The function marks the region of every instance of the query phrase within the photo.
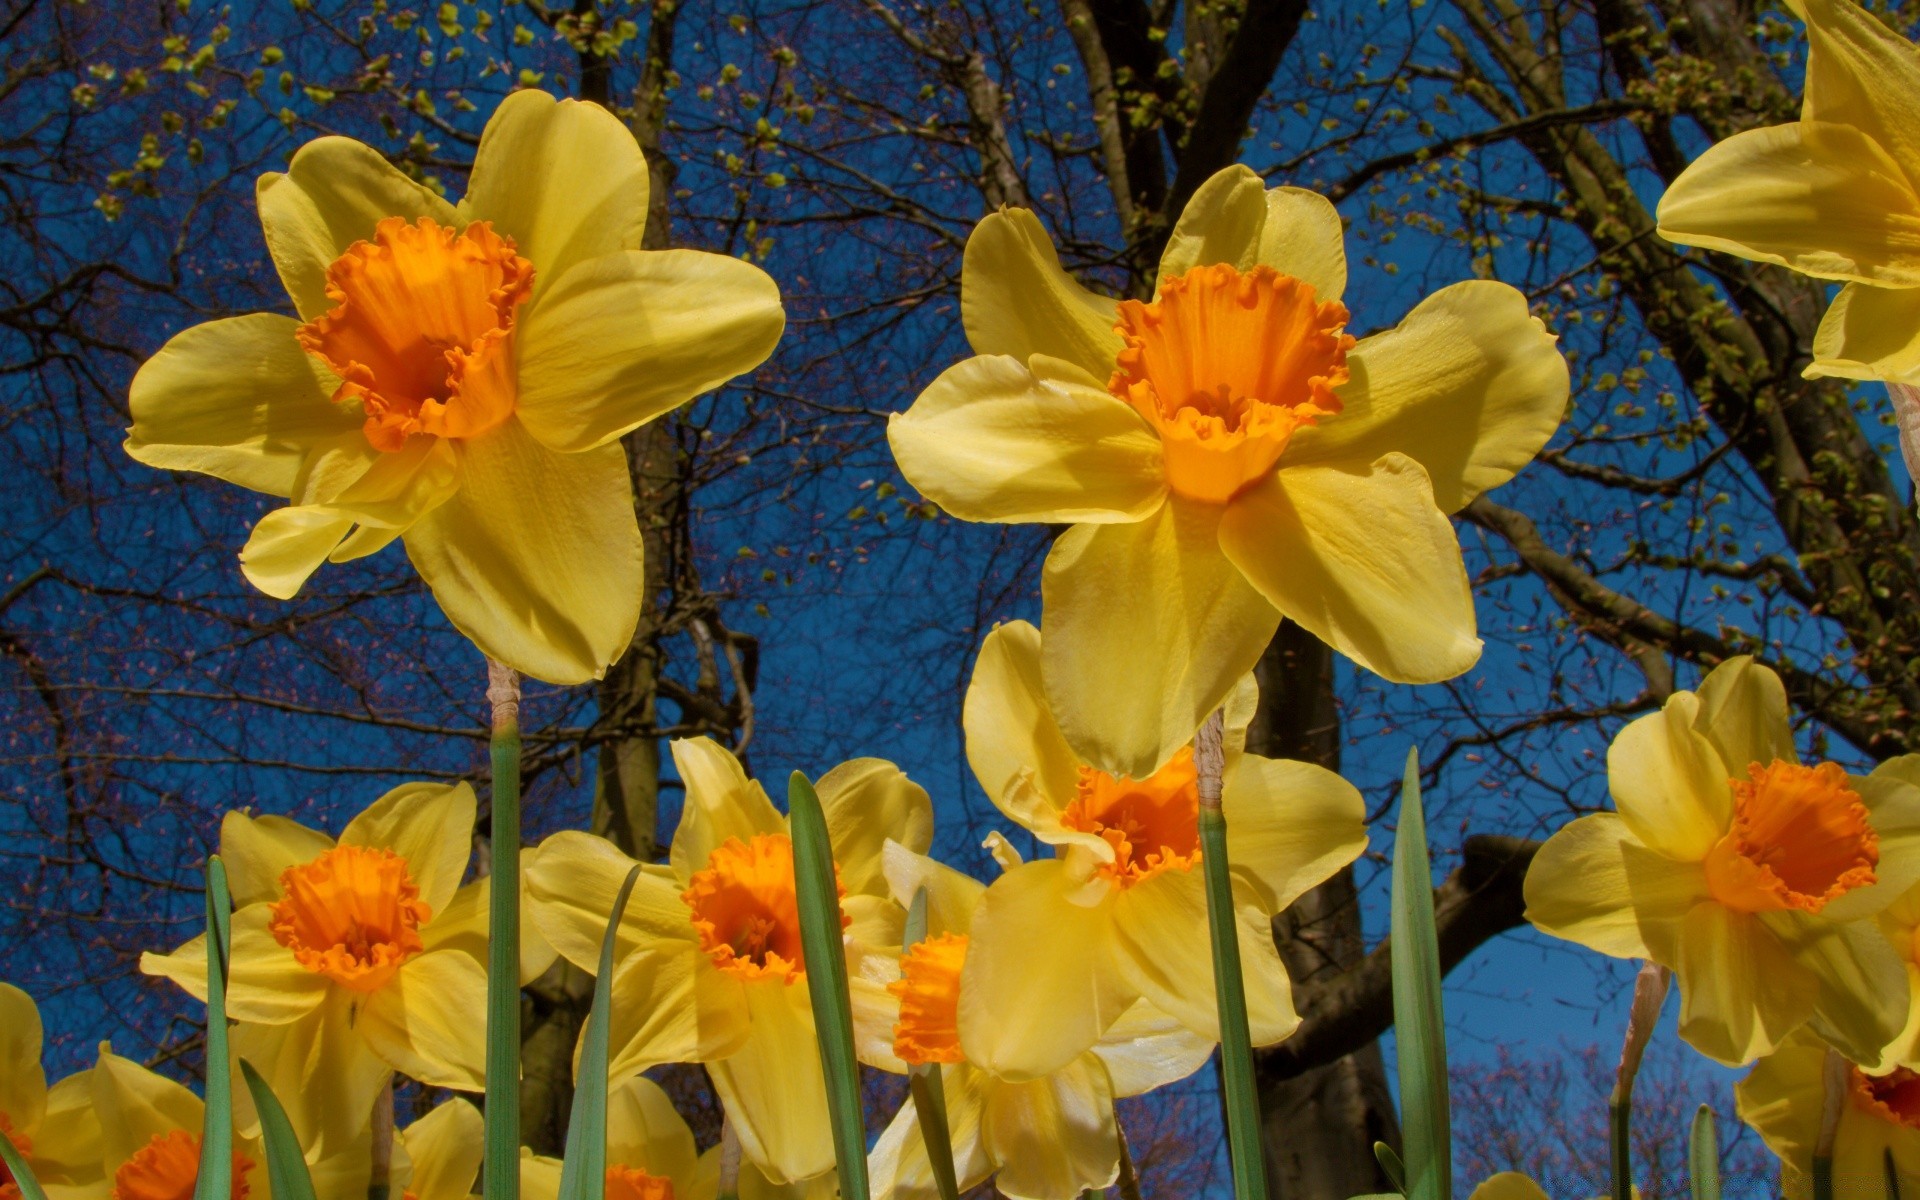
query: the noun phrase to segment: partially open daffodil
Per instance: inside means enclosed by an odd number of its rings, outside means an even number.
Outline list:
[[[94,1108],[90,1081],[84,1074],[70,1077],[49,1089],[42,1064],[43,1028],[37,1006],[23,990],[0,982],[0,1134],[11,1141],[51,1200],[61,1200],[76,1186],[94,1184],[100,1179],[99,1124]],[[20,1188],[4,1164],[0,1164],[0,1200],[20,1200]]]
[[[460,887],[471,852],[476,800],[467,784],[412,783],[394,789],[348,823],[339,840],[280,817],[228,813],[220,841],[235,903],[227,1010],[236,1025],[234,1047],[266,1077],[301,1136],[330,1151],[359,1136],[368,1123],[376,1095],[395,1068],[428,1085],[478,1091],[484,1086],[484,1023],[473,1018],[485,1008],[486,882]],[[197,997],[205,998],[206,942],[202,934],[170,954],[143,954],[142,971],[171,979]],[[531,937],[521,946],[523,976],[537,975],[554,955]]]
[[[1920,383],[1920,50],[1852,0],[1788,0],[1806,20],[1809,41],[1801,119],[1796,123],[1741,132],[1712,146],[1674,180],[1658,207],[1659,232],[1670,241],[1722,251],[1844,284],[1817,330],[1807,375]]]
[[[1876,1067],[1908,1016],[1907,978],[1901,962],[1871,919],[1920,879],[1920,789],[1891,770],[1853,777],[1833,763],[1802,764],[1795,749],[1784,689],[1774,672],[1740,656],[1713,669],[1695,692],[1675,692],[1661,711],[1634,720],[1612,741],[1607,780],[1618,812],[1580,817],[1553,835],[1532,862],[1525,884],[1528,920],[1544,931],[1617,957],[1649,959],[1673,969],[1681,992],[1680,1032],[1696,1049],[1725,1064],[1753,1062],[1806,1022],[1862,1066]]]
[[[1560,420],[1568,398],[1567,365],[1518,290],[1489,280],[1458,283],[1422,301],[1397,328],[1356,343],[1348,334],[1341,219],[1325,197],[1295,188],[1267,189],[1253,171],[1238,165],[1216,174],[1195,193],[1168,240],[1153,301],[1116,301],[1087,291],[1064,272],[1039,220],[1023,209],[989,214],[970,236],[963,265],[962,315],[975,356],[946,371],[888,426],[891,445],[906,480],[954,516],[971,521],[1070,523],[1045,562],[1046,689],[1069,743],[1100,768],[1142,779],[1184,746],[1264,650],[1284,615],[1376,674],[1404,683],[1447,680],[1469,669],[1481,653],[1468,581],[1448,514],[1509,479],[1538,453]]]
[[[287,173],[262,176],[257,196],[267,244],[298,316],[258,314],[198,325],[174,337],[133,380],[128,453],[149,465],[202,472],[290,502],[260,519],[241,557],[245,575],[270,596],[291,597],[322,562],[361,558],[399,538],[449,620],[491,657],[536,678],[567,685],[598,677],[628,648],[644,595],[640,538],[620,436],[761,363],[785,325],[777,290],[762,270],[730,257],[685,250],[641,251],[649,172],[631,132],[602,107],[523,90],[505,99],[483,132],[465,198],[455,205],[394,169],[376,150],[344,137],[319,138],[296,153]]]
[[[743,1154],[778,1185],[811,1179],[834,1168],[825,1089],[802,956],[788,822],[730,752],[707,738],[673,742],[674,759],[686,797],[667,866],[647,865],[636,883],[619,929],[612,985],[611,1071],[617,1077],[665,1062],[704,1062],[739,1136]],[[924,853],[933,835],[928,795],[889,762],[859,758],[828,771],[815,785],[826,815],[847,919],[851,974],[869,946],[899,946],[902,914],[890,897],[880,860],[888,838]],[[547,940],[574,965],[595,971],[616,895],[635,862],[601,837],[572,831],[555,834],[531,853],[526,877],[533,911]]]
[[[1889,1155],[1902,1197],[1920,1194],[1920,1076],[1904,1068],[1876,1077],[1849,1065],[1839,1073],[1844,1089],[1832,1155],[1833,1196],[1857,1200],[1893,1200],[1886,1182]],[[1820,1132],[1826,1095],[1826,1046],[1804,1030],[1789,1037],[1735,1086],[1736,1109],[1741,1119],[1754,1129],[1782,1162],[1781,1187],[1788,1200],[1811,1200],[1813,1153]]]
[[[974,944],[974,920],[986,885],[897,845],[888,846],[885,861],[895,900],[907,905],[922,887],[928,894],[928,936],[896,960],[874,955],[863,960],[865,974],[852,980],[856,1037],[863,1060],[898,1073],[917,1063],[940,1063],[950,1139],[959,1185],[963,1191],[993,1178],[997,1191],[1016,1200],[1071,1200],[1113,1184],[1119,1169],[1120,1145],[1113,1108],[1115,1098],[1136,1095],[1189,1075],[1207,1060],[1214,1044],[1140,1000],[1125,1010],[1088,1050],[1053,1073],[1018,1081],[1001,1078],[969,1062],[957,1029],[965,962]],[[882,1200],[936,1200],[939,1195],[911,1097],[876,1143],[869,1162],[874,1194]],[[1005,1021],[1044,1024],[1052,1018],[1042,1009],[1012,1009],[1002,1014]]]
[[[1210,1042],[1219,1037],[1199,840],[1196,771],[1188,751],[1143,780],[1113,775],[1086,762],[1074,751],[1049,712],[1041,684],[1043,651],[1040,631],[1020,621],[996,629],[984,643],[964,705],[967,754],[976,777],[1000,811],[1054,849],[1054,857],[1013,866],[989,887],[973,920],[974,935],[965,962],[958,1031],[968,1062],[1008,1079],[1031,1079],[1061,1071],[1093,1047],[1142,998]],[[1250,675],[1227,698],[1223,805],[1253,1044],[1282,1040],[1297,1024],[1288,977],[1272,939],[1271,917],[1353,860],[1366,846],[1363,801],[1355,789],[1333,772],[1309,764],[1263,758],[1242,749],[1258,697]]]
[[[607,1096],[605,1200],[712,1200],[718,1193],[719,1177],[717,1151],[703,1157],[698,1151],[691,1131],[659,1085],[637,1074],[611,1086]],[[558,1200],[563,1161],[522,1150],[520,1177],[524,1200]]]

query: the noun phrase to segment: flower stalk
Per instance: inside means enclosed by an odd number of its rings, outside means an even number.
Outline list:
[[[1834,1200],[1833,1164],[1834,1147],[1846,1099],[1849,1066],[1847,1060],[1836,1050],[1829,1048],[1825,1052],[1823,1071],[1823,1102],[1820,1127],[1813,1151],[1811,1177],[1813,1200]]]
[[[1632,1090],[1646,1048],[1656,1027],[1671,981],[1671,970],[1649,960],[1643,963],[1637,977],[1614,1087],[1609,1100],[1610,1134],[1611,1193],[1613,1200],[1632,1200],[1631,1133]]]
[[[519,1096],[520,1008],[519,969],[520,789],[519,674],[513,669],[489,658],[487,697],[491,706],[491,775],[490,900],[488,966],[486,1076],[489,1083],[485,1116],[484,1188],[487,1200],[517,1200],[519,1165]]]

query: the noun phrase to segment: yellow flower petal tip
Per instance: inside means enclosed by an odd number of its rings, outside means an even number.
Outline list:
[[[128,454],[157,467],[204,472],[289,501],[261,520],[241,557],[245,577],[276,599],[294,597],[323,562],[363,557],[399,539],[452,624],[490,657],[546,682],[573,684],[599,678],[630,646],[644,592],[641,542],[621,436],[761,364],[785,327],[777,288],[762,270],[725,255],[639,249],[647,209],[645,161],[631,135],[614,116],[593,105],[522,91],[505,99],[484,130],[467,197],[454,207],[412,181],[365,145],[334,136],[303,146],[286,174],[263,177],[257,195],[268,246],[302,320],[260,315],[210,323],[180,333],[140,369],[132,388]]]

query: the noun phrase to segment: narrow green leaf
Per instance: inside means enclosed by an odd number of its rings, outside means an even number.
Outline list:
[[[940,1200],[957,1200],[959,1191],[952,1153],[948,1112],[945,1103],[942,1071],[939,1063],[910,1064],[909,1084],[918,1122]],[[903,932],[903,956],[928,935],[928,895],[924,886],[917,890],[908,909]]]
[[[1382,1170],[1398,1193],[1404,1195],[1406,1184],[1405,1169],[1397,1152],[1385,1142],[1375,1141],[1372,1146],[1373,1153]]]
[[[21,1153],[9,1137],[0,1134],[0,1158],[21,1193],[21,1200],[46,1200],[45,1193]]]
[[[1267,1200],[1264,1157],[1237,927],[1230,880],[1225,818],[1220,809],[1203,803],[1197,815],[1220,1031],[1220,1073],[1227,1116],[1230,1155],[1236,1200]]]
[[[268,1085],[248,1060],[241,1059],[240,1067],[260,1119],[271,1200],[314,1200],[315,1194],[302,1149],[284,1109]]]
[[[520,1054],[519,908],[521,828],[520,781],[521,740],[517,720],[518,679],[511,669],[489,660],[489,694],[494,716],[490,740],[491,798],[488,977],[486,1023],[486,1078],[490,1083],[484,1108],[485,1149],[482,1182],[486,1200],[518,1200],[520,1132],[519,1100]]]
[[[1716,1120],[1711,1106],[1702,1104],[1697,1110],[1691,1124],[1689,1140],[1689,1169],[1692,1200],[1721,1200]]]
[[[207,984],[207,1025],[205,1041],[205,1097],[202,1138],[194,1200],[230,1200],[233,1145],[232,1092],[228,1023],[225,1004],[230,946],[231,902],[224,865],[217,854],[210,856],[206,864]]]
[[[591,1007],[575,1074],[575,1090],[566,1139],[558,1200],[604,1200],[606,1165],[606,1129],[609,1076],[609,1036],[611,1005],[611,984],[618,930],[631,893],[643,869],[637,863],[628,873],[618,893],[604,933]]]
[[[1396,1041],[1401,1098],[1406,1190],[1410,1200],[1451,1200],[1450,1117],[1440,966],[1434,922],[1430,860],[1426,841],[1416,746],[1408,754],[1392,865],[1391,954]]]
[[[866,1144],[843,943],[843,925],[831,845],[822,807],[809,781],[797,771],[790,777],[789,810],[797,897],[806,974],[825,1079],[842,1200],[869,1200],[869,1186],[866,1168]]]

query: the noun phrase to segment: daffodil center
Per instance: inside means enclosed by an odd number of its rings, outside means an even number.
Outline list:
[[[1108,387],[1154,425],[1162,440],[1169,488],[1179,494],[1208,503],[1223,503],[1266,478],[1281,458],[1295,430],[1342,409],[1334,390],[1347,381],[1346,355],[1355,340],[1341,332],[1350,314],[1339,301],[1319,301],[1311,284],[1261,265],[1244,273],[1227,264],[1212,264],[1164,281],[1154,302],[1121,301],[1115,328],[1125,342]]]
[[[1857,1106],[1866,1110],[1886,1121],[1912,1129],[1920,1129],[1920,1074],[1901,1066],[1885,1076],[1869,1076],[1856,1067],[1851,1069],[1853,1098]]]
[[[531,294],[534,272],[530,262],[516,253],[514,241],[495,233],[487,222],[475,222],[458,231],[424,217],[411,224],[400,216],[379,221],[372,240],[355,242],[326,269],[326,294],[335,307],[297,330],[298,341],[342,379],[334,401],[361,405],[367,441],[381,451],[399,451],[414,434],[466,439],[494,429],[511,415],[516,404],[513,332],[517,310]]]
[[[1199,861],[1197,773],[1190,748],[1183,748],[1164,766],[1144,781],[1108,774],[1083,765],[1080,769],[1076,796],[1061,816],[1066,828],[1098,835],[1114,849],[1114,861],[1100,868],[1100,874],[1124,889],[1166,869],[1188,871]]]
[[[1769,764],[1751,763],[1746,780],[1732,780],[1733,816],[1729,830],[1710,851],[1705,861],[1706,879],[1715,898],[1728,907],[1751,912],[1791,909],[1816,913],[1848,891],[1874,883],[1879,854],[1878,838],[1861,797],[1848,786],[1844,770],[1832,763],[1808,766],[1776,760]]]
[[[291,951],[302,966],[358,992],[374,992],[387,983],[403,963],[424,949],[418,930],[432,915],[408,871],[406,860],[390,850],[341,844],[307,863],[287,869],[280,878],[284,897],[272,906],[269,927],[276,940]]]
[[[113,1178],[111,1194],[113,1200],[191,1200],[197,1183],[201,1136],[180,1129],[168,1133],[156,1135],[119,1167]],[[246,1200],[249,1191],[247,1177],[253,1161],[237,1149],[232,1156],[231,1194],[234,1200]]]
[[[689,909],[702,948],[719,968],[744,979],[779,977],[789,984],[805,978],[791,842],[784,834],[756,834],[750,839],[730,838],[712,851],[704,868],[692,875],[682,897]]]
[[[925,939],[911,947],[901,960],[902,977],[887,988],[900,1002],[899,1018],[894,1029],[894,1053],[908,1064],[964,1062],[956,1029],[960,979],[968,944],[967,936],[947,933]]]
[[[674,1188],[671,1179],[653,1175],[641,1169],[616,1164],[606,1167],[604,1191],[605,1200],[674,1200]]]

